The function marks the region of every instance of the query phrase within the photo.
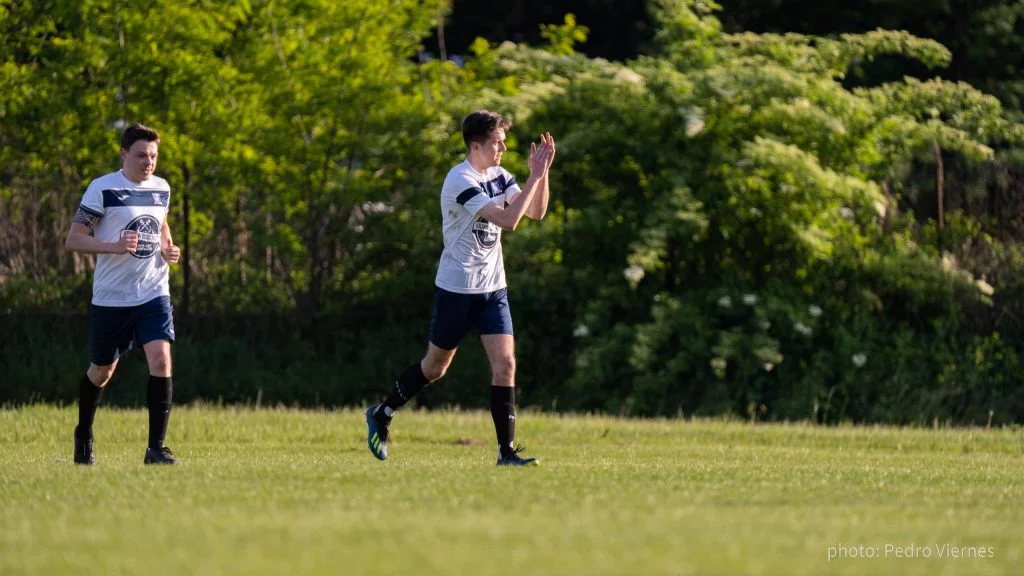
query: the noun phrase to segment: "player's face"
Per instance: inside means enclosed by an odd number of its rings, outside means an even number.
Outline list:
[[[133,182],[143,182],[151,177],[157,164],[158,146],[157,142],[148,142],[144,140],[136,140],[128,150],[122,150],[121,154],[123,162],[123,170],[126,176]]]
[[[490,166],[496,166],[500,165],[502,155],[507,149],[505,143],[506,135],[503,129],[497,128],[491,132],[491,134],[487,141],[480,145],[480,157]]]

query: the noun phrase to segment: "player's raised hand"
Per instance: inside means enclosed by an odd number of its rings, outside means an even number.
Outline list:
[[[531,150],[528,162],[528,166],[531,174],[539,176],[545,175],[550,164],[550,159],[552,151],[542,135],[540,146],[535,143],[531,143]]]
[[[138,247],[138,236],[137,232],[130,230],[125,230],[121,232],[121,236],[115,244],[117,254],[135,253]]]
[[[161,254],[165,261],[169,264],[175,264],[179,261],[180,257],[180,249],[176,246],[172,244],[162,248],[161,250]]]
[[[553,161],[556,151],[555,143],[552,136],[549,132],[541,135],[542,141],[546,142],[550,150],[550,154],[548,158],[548,167],[550,167]]]

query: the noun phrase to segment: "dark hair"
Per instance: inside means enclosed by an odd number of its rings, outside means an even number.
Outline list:
[[[126,128],[121,139],[121,149],[127,151],[136,141],[143,140],[147,142],[155,142],[159,144],[160,140],[159,134],[154,130],[148,127],[138,123],[134,123]]]
[[[499,114],[485,110],[477,110],[468,115],[463,121],[462,126],[463,137],[466,147],[469,148],[472,142],[477,142],[481,143],[486,142],[492,132],[496,129],[508,130],[512,125],[510,121],[506,119]]]

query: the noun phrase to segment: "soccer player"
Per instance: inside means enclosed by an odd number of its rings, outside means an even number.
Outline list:
[[[160,138],[156,131],[138,123],[125,128],[121,141],[122,169],[91,181],[87,188],[66,239],[66,249],[80,253],[97,254],[90,311],[90,367],[79,383],[79,419],[74,435],[74,460],[75,464],[92,465],[95,461],[93,447],[93,421],[103,393],[122,355],[135,345],[143,346],[149,369],[147,399],[149,414],[149,435],[144,464],[176,464],[177,460],[163,443],[168,425],[172,397],[171,344],[175,337],[169,291],[169,265],[179,262],[180,250],[174,245],[167,222],[170,188],[165,180],[155,175]]]
[[[424,387],[442,377],[452,362],[460,340],[472,328],[479,333],[491,367],[490,405],[499,448],[497,464],[517,466],[540,464],[537,458],[521,458],[522,448],[515,445],[515,363],[513,329],[509,308],[501,242],[502,230],[514,231],[524,215],[539,221],[546,213],[549,199],[548,174],[555,152],[555,142],[549,133],[543,134],[539,145],[532,142],[528,163],[530,175],[522,189],[514,177],[500,165],[510,122],[498,114],[479,109],[467,116],[461,124],[468,157],[449,171],[442,188],[440,201],[444,244],[435,281],[434,306],[426,355],[403,371],[385,401],[366,410],[369,449],[380,461],[388,458],[389,429],[394,413]]]

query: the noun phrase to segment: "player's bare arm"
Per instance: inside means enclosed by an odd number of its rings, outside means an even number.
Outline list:
[[[96,239],[92,234],[93,229],[100,218],[80,208],[74,217],[65,242],[65,246],[67,250],[75,252],[97,254],[105,253],[110,254],[119,254],[134,253],[138,245],[138,237],[135,231],[125,231],[117,242],[107,242]]]
[[[514,231],[518,225],[541,185],[541,179],[546,176],[553,151],[548,142],[542,139],[540,146],[535,143],[531,143],[531,151],[528,163],[530,170],[530,175],[522,192],[506,209],[491,203],[480,209],[478,215],[505,230]]]
[[[538,192],[534,197],[527,209],[526,214],[529,218],[536,220],[541,220],[546,214],[549,202],[550,192],[548,183],[550,167],[553,161],[556,150],[554,140],[550,133],[541,134],[541,141],[549,146],[550,150],[550,154],[548,158],[547,167],[548,167],[540,181],[540,186]]]
[[[161,255],[168,264],[176,264],[180,258],[180,250],[173,242],[168,224],[165,218],[161,227]]]

